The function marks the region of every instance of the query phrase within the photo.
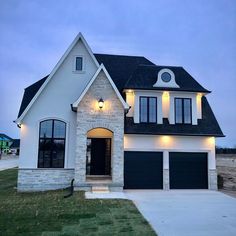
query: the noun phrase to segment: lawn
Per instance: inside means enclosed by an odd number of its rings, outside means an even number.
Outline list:
[[[40,235],[45,236],[54,236],[58,235],[62,236],[84,235],[88,236],[93,235],[151,235],[156,235],[148,223],[139,212],[131,200],[101,200],[97,199],[91,200],[84,199],[84,192],[75,192],[73,196],[66,199],[62,197],[67,194],[66,190],[35,193],[17,193],[16,189],[17,169],[9,169],[11,170],[0,171],[0,235],[7,236],[9,235],[34,236]]]

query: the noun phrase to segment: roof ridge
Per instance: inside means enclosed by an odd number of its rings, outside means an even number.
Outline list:
[[[94,53],[94,55],[98,55],[111,56],[126,57],[135,57],[144,58],[148,60],[145,56],[131,55],[118,54],[114,54],[100,53]]]
[[[164,67],[177,68],[182,68],[185,69],[181,66],[174,66],[164,65],[160,65],[152,64],[154,65],[148,64],[140,64],[137,66],[151,67]]]

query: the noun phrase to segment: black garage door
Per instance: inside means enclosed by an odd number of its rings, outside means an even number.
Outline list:
[[[143,152],[129,151],[125,151],[124,154],[124,188],[127,189],[163,189],[163,158],[161,152]]]
[[[208,187],[208,176],[207,153],[193,153],[177,152],[173,152],[169,154],[169,160],[170,182],[170,188],[173,189],[207,189]]]

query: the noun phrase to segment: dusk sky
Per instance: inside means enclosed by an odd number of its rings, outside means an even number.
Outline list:
[[[236,147],[236,0],[178,1],[159,0],[151,1],[121,1],[88,1],[71,0],[64,1],[0,0],[0,95],[0,131],[14,138],[19,138],[19,130],[13,122],[17,117],[23,93],[25,88],[51,72],[55,65],[78,33],[81,32],[94,52],[100,53],[134,55],[144,56],[159,65],[171,65],[182,66],[200,83],[207,89],[213,92],[207,96],[209,101],[226,138],[217,138],[217,145]]]

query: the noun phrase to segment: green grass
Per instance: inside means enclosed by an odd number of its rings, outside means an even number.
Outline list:
[[[0,235],[7,236],[9,235],[34,236],[40,235],[45,236],[54,236],[58,235],[62,236],[87,235],[85,236],[96,235],[122,235],[143,235],[156,235],[150,226],[140,213],[132,202],[128,200],[102,200],[98,199],[90,200],[84,199],[84,192],[75,192],[72,197],[64,199],[63,197],[67,192],[62,190],[60,191],[52,191],[36,193],[17,193],[16,189],[17,169],[9,169],[11,170],[0,171]]]

